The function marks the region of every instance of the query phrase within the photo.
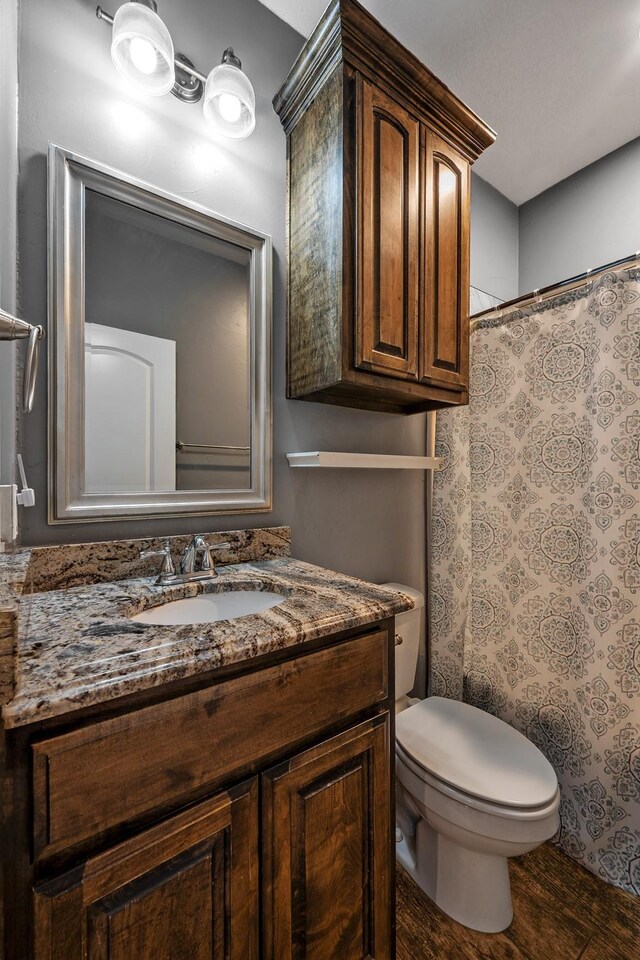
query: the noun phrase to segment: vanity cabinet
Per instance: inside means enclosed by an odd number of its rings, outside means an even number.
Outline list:
[[[5,811],[13,810],[12,828],[4,820],[5,960],[326,960],[391,960],[393,956],[393,619],[282,650],[201,676],[134,694],[125,699],[6,734],[13,776],[7,779]]]
[[[496,139],[494,133],[354,0],[334,0],[306,44],[273,103],[286,131],[288,150],[288,397],[408,414],[468,401],[469,227],[471,163]]]

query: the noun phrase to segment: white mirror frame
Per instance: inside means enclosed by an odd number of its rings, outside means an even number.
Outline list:
[[[270,237],[113,169],[51,144],[49,148],[49,200],[48,251],[49,301],[49,523],[53,524],[122,519],[263,512],[271,510],[272,466],[271,353],[272,296],[272,246]],[[85,319],[84,286],[85,192],[87,188],[247,249],[250,255],[251,488],[214,491],[179,491],[166,493],[96,494],[84,493],[84,329]]]

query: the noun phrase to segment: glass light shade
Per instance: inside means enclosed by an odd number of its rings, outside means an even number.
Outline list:
[[[153,10],[141,3],[129,2],[118,8],[113,20],[111,54],[114,63],[119,72],[140,90],[149,95],[160,96],[170,92],[175,80],[173,43],[169,32],[165,24]]]
[[[216,133],[229,139],[240,140],[249,137],[255,128],[255,94],[250,81],[240,68],[230,63],[222,63],[211,70],[206,80],[203,108],[205,118],[209,121]]]

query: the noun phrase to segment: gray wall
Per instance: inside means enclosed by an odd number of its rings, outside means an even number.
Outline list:
[[[519,291],[523,294],[634,253],[640,246],[640,137],[550,188],[520,207],[520,268]]]
[[[518,293],[518,207],[480,177],[472,173],[471,204],[471,286],[502,301],[514,298]]]
[[[1,0],[0,5],[0,307],[14,315],[16,311],[16,191],[17,169],[17,51],[18,11],[17,0]],[[16,389],[16,344],[3,341],[0,345],[0,483],[12,483],[15,475]],[[20,345],[20,356],[24,357],[25,343]]]
[[[171,97],[140,101],[128,92],[111,64],[109,30],[94,18],[95,0],[30,0],[22,4],[20,63],[21,86],[19,211],[21,308],[31,320],[46,323],[46,151],[49,140],[127,172],[272,235],[274,244],[274,508],[272,513],[213,518],[54,526],[46,524],[46,378],[41,379],[34,413],[27,419],[23,443],[29,477],[37,491],[38,505],[22,514],[25,543],[65,542],[275,524],[292,524],[295,556],[375,580],[396,579],[418,587],[423,586],[424,520],[423,502],[424,476],[419,472],[289,470],[284,454],[289,451],[317,449],[412,454],[424,453],[425,416],[404,417],[350,410],[284,399],[285,317],[284,286],[285,230],[285,139],[270,100],[302,44],[301,38],[255,0],[165,0],[160,8],[178,48],[205,70],[211,68],[228,44],[235,48],[256,89],[258,122],[255,134],[246,142],[216,144],[208,135],[199,106],[183,106]]]

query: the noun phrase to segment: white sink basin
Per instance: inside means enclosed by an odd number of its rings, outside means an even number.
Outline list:
[[[259,613],[283,603],[286,597],[269,591],[245,590],[231,590],[218,593],[209,593],[165,603],[145,610],[131,617],[133,621],[157,625],[179,625],[209,623],[222,620],[233,619]]]

